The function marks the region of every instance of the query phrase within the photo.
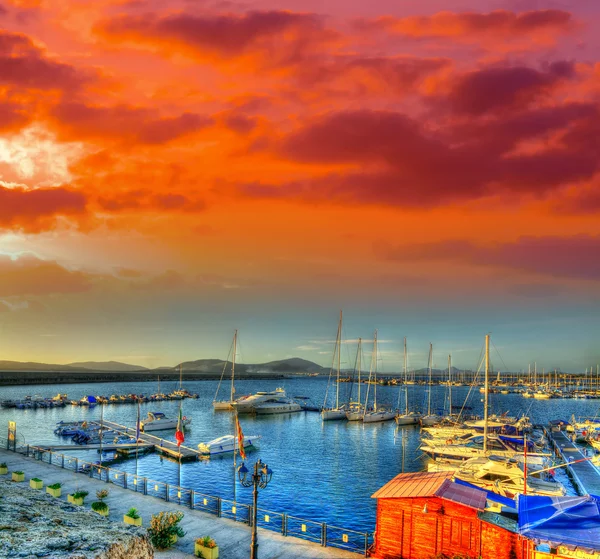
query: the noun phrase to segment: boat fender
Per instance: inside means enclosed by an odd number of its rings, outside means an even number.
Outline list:
[[[188,419],[187,418],[186,416],[183,416],[183,419],[184,421]]]
[[[446,440],[446,445],[451,445],[453,443],[453,439],[451,438]]]

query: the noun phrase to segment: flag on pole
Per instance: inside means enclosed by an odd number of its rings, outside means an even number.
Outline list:
[[[244,436],[239,421],[237,413],[235,417],[236,423],[236,434],[238,443],[238,447],[239,453],[242,459],[246,461],[246,454],[244,448]]]
[[[140,438],[140,404],[138,400],[137,414],[136,431],[136,443]]]
[[[177,443],[178,448],[182,443],[183,443],[185,439],[184,434],[184,427],[182,415],[182,409],[180,404],[177,426],[175,436]]]

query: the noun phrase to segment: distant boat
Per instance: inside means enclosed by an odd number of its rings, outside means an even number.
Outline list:
[[[438,424],[442,419],[439,415],[433,414],[431,412],[431,399],[432,377],[432,343],[430,343],[428,368],[429,372],[428,389],[428,404],[427,415],[420,417],[420,423],[422,427],[430,427]]]
[[[228,360],[225,361],[222,374],[218,384],[214,399],[212,403],[214,410],[225,411],[233,410],[233,405],[235,402],[234,394],[235,395],[234,379],[235,375],[235,365],[237,342],[237,329],[235,329],[232,345],[232,359],[231,382],[230,396],[229,400],[217,400],[218,393],[228,364]]]
[[[205,443],[198,444],[198,448],[201,453],[207,455],[213,455],[231,452],[238,449],[238,439],[232,435],[226,435]],[[244,436],[243,445],[245,449],[251,447],[257,447],[261,437],[257,435],[253,436]]]
[[[419,412],[409,410],[408,397],[408,391],[406,387],[408,383],[407,374],[407,341],[405,336],[404,339],[403,369],[404,373],[404,384],[405,406],[405,413],[396,415],[395,420],[397,425],[414,425],[419,423],[421,416]]]
[[[362,338],[359,338],[358,343],[356,359],[356,366],[355,368],[358,372],[357,385],[357,392],[358,392],[356,401],[349,401],[348,408],[346,411],[346,417],[348,421],[362,421],[364,414],[364,406],[361,401],[360,387],[361,385],[361,372],[362,350]]]
[[[394,419],[396,414],[391,411],[383,409],[377,406],[377,330],[374,332],[373,353],[369,378],[369,384],[367,390],[366,402],[365,407],[365,412],[363,416],[363,423],[370,423],[388,421]],[[370,410],[367,409],[369,392],[372,377],[373,375],[373,383],[374,399],[373,408]]]
[[[161,412],[148,412],[148,419],[141,422],[141,427],[144,432],[174,429],[177,427],[177,419],[169,419]],[[187,427],[191,422],[190,418],[183,417],[183,425]]]

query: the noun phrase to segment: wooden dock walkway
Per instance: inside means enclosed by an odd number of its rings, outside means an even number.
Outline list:
[[[555,449],[565,462],[574,462],[567,467],[567,471],[573,480],[577,490],[582,495],[589,494],[600,495],[600,470],[593,465],[586,455],[574,444],[564,431],[548,431]]]
[[[101,449],[106,451],[125,450],[135,450],[137,447],[140,451],[143,449],[153,448],[155,444],[139,443],[137,445],[134,443],[121,444],[107,443],[103,443],[102,445],[98,444],[76,445],[71,444],[59,445],[39,445],[39,447],[50,451],[75,450],[99,450]]]
[[[179,448],[176,443],[161,438],[142,431],[139,438],[141,444],[153,445],[156,452],[170,457],[179,461],[191,461],[200,459],[202,455],[198,450],[182,445]],[[107,420],[103,420],[102,424],[98,421],[89,422],[99,426],[103,426],[120,433],[136,437],[136,429],[124,426]]]

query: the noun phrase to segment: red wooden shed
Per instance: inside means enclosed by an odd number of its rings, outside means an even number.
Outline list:
[[[377,518],[374,544],[370,556],[379,559],[431,559],[437,556],[480,557],[484,559],[524,559],[526,542],[515,533],[498,525],[483,520],[477,515],[485,510],[487,494],[482,490],[457,484],[451,481],[452,472],[417,472],[398,475],[371,496],[377,499]]]

